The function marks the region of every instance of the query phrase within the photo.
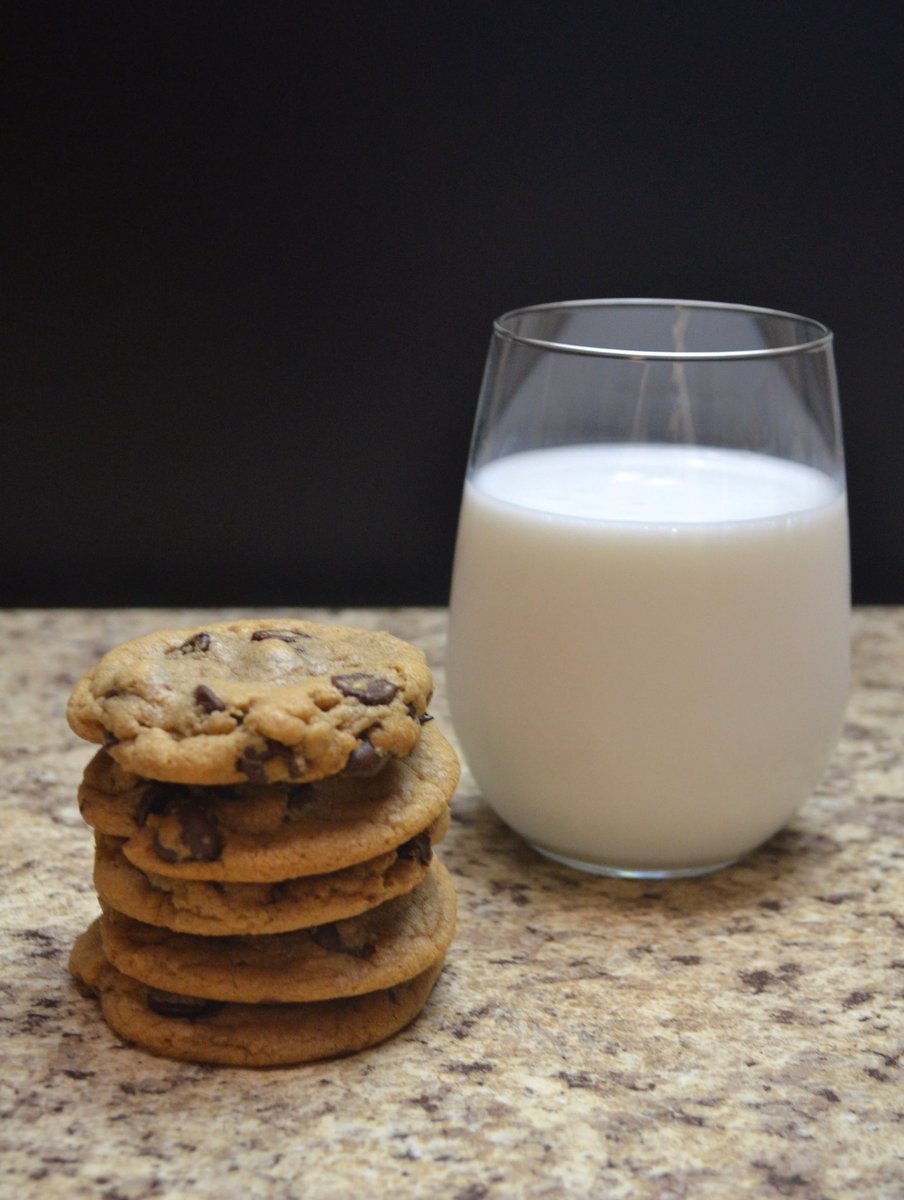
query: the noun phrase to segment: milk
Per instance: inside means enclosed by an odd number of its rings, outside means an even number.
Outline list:
[[[448,691],[455,726],[470,768],[490,805],[534,846],[553,856],[625,872],[691,872],[734,860],[778,830],[819,782],[839,733],[848,687],[848,558],[845,496],[839,484],[809,467],[748,452],[675,446],[587,445],[530,451],[499,459],[477,470],[465,486],[454,572],[448,655]]]

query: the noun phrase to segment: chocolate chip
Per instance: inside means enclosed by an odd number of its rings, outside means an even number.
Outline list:
[[[267,740],[270,757],[280,758],[286,763],[289,779],[298,779],[302,773],[296,754],[291,747],[272,739]]]
[[[369,740],[363,739],[351,752],[342,773],[347,776],[359,778],[370,778],[375,776],[385,767],[389,760],[389,756],[380,752]]]
[[[270,782],[263,764],[275,758],[281,758],[286,763],[288,778],[297,779],[302,773],[298,759],[292,748],[273,739],[265,739],[265,747],[247,746],[236,761],[236,770],[244,774],[250,782],[263,786]]]
[[[236,770],[244,775],[253,784],[266,785],[269,781],[263,764],[269,756],[265,750],[261,750],[252,746],[246,746],[236,761]]]
[[[207,632],[203,631],[197,633],[188,639],[178,647],[174,648],[180,653],[185,654],[195,651],[205,652],[209,649],[212,642],[211,635]]]
[[[220,711],[225,711],[226,705],[218,695],[208,686],[204,684],[200,684],[195,688],[194,697],[196,703],[204,712],[209,713]]]
[[[155,830],[152,843],[154,851],[159,858],[166,862],[171,863],[182,861],[183,857],[179,851],[166,846],[160,841],[159,834],[159,830]]]
[[[253,642],[269,639],[277,639],[289,643],[296,641],[300,637],[308,637],[309,635],[288,630],[268,629],[261,629],[252,633],[251,638]]]
[[[145,825],[150,814],[160,814],[165,812],[170,794],[164,785],[152,782],[146,786],[136,807],[134,817],[136,824],[142,829]]]
[[[186,804],[181,807],[178,815],[182,829],[182,839],[189,850],[194,861],[213,861],[219,858],[222,852],[224,841],[218,829],[215,816],[194,804]]]
[[[345,675],[333,675],[330,682],[345,696],[356,698],[366,705],[370,706],[390,703],[400,689],[386,679],[363,673],[352,673]]]
[[[222,1007],[222,1002],[149,988],[146,997],[147,1006],[154,1012],[162,1016],[187,1018],[211,1014]]]
[[[418,718],[421,725],[428,723],[434,720],[434,718],[430,713],[425,713]]]
[[[368,943],[361,946],[350,946],[344,942],[336,924],[330,923],[309,929],[310,935],[317,945],[328,952],[341,953],[358,958],[370,958],[375,952],[376,948],[374,944]]]
[[[215,815],[193,801],[177,801],[168,803],[166,816],[176,817],[179,829],[179,846],[167,845],[161,838],[164,829],[161,825],[154,830],[153,847],[158,856],[166,862],[215,861],[220,858],[224,845],[224,840],[218,828]]]
[[[397,856],[402,859],[418,859],[422,865],[429,865],[433,855],[431,841],[428,833],[423,831],[399,846],[397,850]]]

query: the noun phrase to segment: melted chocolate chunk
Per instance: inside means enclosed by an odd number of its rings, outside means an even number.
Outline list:
[[[181,807],[178,815],[182,829],[182,840],[189,849],[192,859],[198,861],[213,861],[220,857],[224,844],[224,840],[217,826],[216,818],[213,814],[194,804],[186,804]]]
[[[343,695],[358,699],[367,706],[386,704],[390,703],[399,690],[397,686],[383,678],[359,672],[345,675],[333,675],[331,681]]]
[[[222,1002],[184,995],[148,987],[146,999],[148,1008],[160,1015],[168,1017],[195,1017],[212,1014],[222,1008]]]
[[[398,847],[397,852],[398,857],[402,859],[418,859],[422,865],[428,865],[432,859],[433,853],[429,835],[425,830]]]
[[[164,784],[151,782],[144,790],[135,811],[134,818],[137,825],[141,828],[145,826],[148,816],[152,814],[160,815],[165,812],[171,795]]]
[[[196,651],[205,652],[209,649],[212,642],[211,636],[208,632],[202,631],[192,636],[176,648],[176,652],[187,654]]]
[[[365,738],[351,752],[342,773],[347,776],[359,778],[368,778],[376,776],[386,765],[389,760],[389,756],[380,752],[370,741]]]
[[[261,629],[252,633],[250,640],[254,642],[270,639],[277,639],[291,644],[301,637],[309,637],[309,635],[288,630],[268,629]]]
[[[195,802],[174,800],[168,804],[166,815],[175,816],[179,826],[179,847],[167,846],[161,839],[160,827],[154,830],[153,847],[158,856],[166,862],[205,861],[215,861],[220,858],[225,843],[214,815]]]
[[[272,739],[267,739],[269,757],[283,759],[287,766],[287,773],[291,779],[298,779],[302,773],[295,752],[288,746]]]
[[[225,711],[226,706],[222,699],[208,686],[204,684],[200,684],[195,688],[194,697],[196,703],[204,712],[209,713],[220,711]]]
[[[268,783],[268,778],[263,766],[269,755],[263,750],[250,746],[244,748],[241,755],[236,760],[236,770],[244,774],[249,781],[255,784],[264,785]]]
[[[245,775],[250,782],[261,785],[270,782],[263,764],[275,758],[282,758],[287,766],[287,772],[290,778],[297,779],[302,773],[297,757],[292,748],[272,739],[267,739],[264,747],[246,747],[236,761],[236,769]]]
[[[318,946],[329,952],[341,953],[358,958],[370,958],[375,952],[376,948],[374,944],[368,943],[361,946],[349,946],[343,940],[336,924],[331,923],[312,928],[309,932],[312,938]]]

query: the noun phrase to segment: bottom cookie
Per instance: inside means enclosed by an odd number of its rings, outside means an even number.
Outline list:
[[[155,1054],[177,1060],[212,1064],[255,1067],[279,1066],[350,1054],[385,1040],[409,1024],[422,1010],[443,967],[442,955],[417,977],[383,990],[337,1000],[276,1004],[211,1003],[159,992],[121,973],[108,962],[103,950],[98,920],[75,941],[68,964],[75,979],[99,999],[104,1019],[117,1035]]]

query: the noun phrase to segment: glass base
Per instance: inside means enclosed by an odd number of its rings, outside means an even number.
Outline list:
[[[541,855],[558,863],[577,870],[602,876],[626,879],[645,880],[667,880],[692,878],[710,874],[730,866],[737,862],[737,858],[715,863],[683,867],[653,868],[622,867],[615,865],[584,861],[557,853],[533,843],[528,843]]]

